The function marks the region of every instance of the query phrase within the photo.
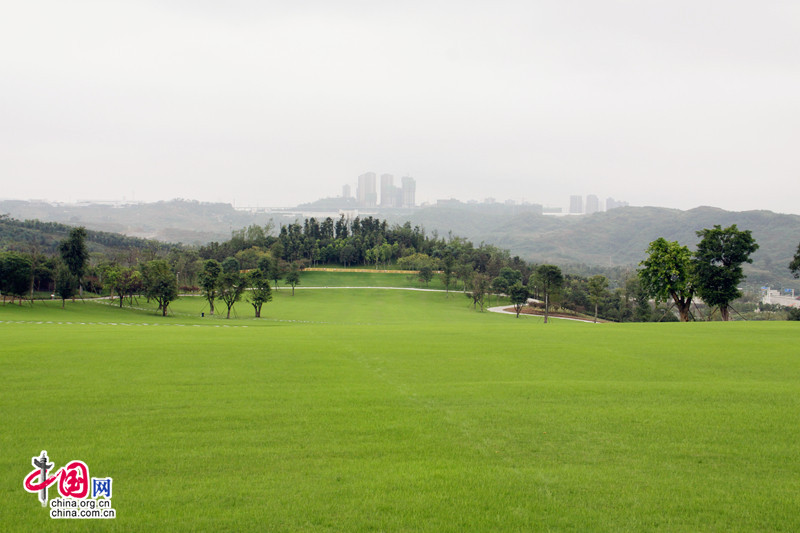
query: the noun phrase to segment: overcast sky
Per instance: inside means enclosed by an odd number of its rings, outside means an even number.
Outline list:
[[[0,21],[0,198],[59,200],[102,199],[235,201],[237,205],[285,206],[341,194],[342,186],[368,171],[415,177],[418,202],[454,197],[464,200],[491,197],[566,207],[570,194],[610,196],[633,204],[682,208],[711,205],[731,210],[767,209],[800,215],[800,1],[629,0],[487,1],[329,1],[197,0],[110,2],[32,0],[5,3]]]

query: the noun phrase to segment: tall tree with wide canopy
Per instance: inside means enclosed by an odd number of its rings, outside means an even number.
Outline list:
[[[545,308],[544,323],[548,323],[550,302],[554,294],[559,292],[563,286],[564,282],[564,277],[559,267],[555,265],[542,264],[533,273],[529,282],[529,286],[534,286],[538,289],[539,293],[544,295],[545,303]]]
[[[85,242],[87,234],[85,227],[78,227],[71,230],[67,239],[61,242],[59,246],[59,251],[62,259],[72,275],[78,280],[79,287],[79,291],[82,290],[82,281],[88,261],[89,255]]]
[[[741,296],[738,286],[744,276],[741,264],[753,262],[749,256],[759,248],[749,230],[741,231],[734,224],[726,228],[716,225],[711,229],[706,229],[696,232],[701,239],[694,254],[694,268],[697,279],[697,293],[707,305],[718,307],[724,321],[729,320],[729,303]]]
[[[656,302],[666,302],[671,299],[678,310],[679,317],[682,322],[687,322],[690,317],[690,308],[696,287],[691,251],[686,246],[682,246],[676,241],[667,241],[663,237],[651,242],[647,250],[648,257],[640,263],[639,275],[642,286],[648,296],[654,298]]]

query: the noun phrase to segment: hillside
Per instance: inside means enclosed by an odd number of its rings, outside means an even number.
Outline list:
[[[181,200],[114,206],[97,204],[87,205],[52,205],[44,202],[0,201],[0,214],[4,213],[21,220],[34,219],[47,222],[58,222],[100,231],[115,232],[130,236],[176,243],[198,244],[229,239],[233,230],[252,224],[266,224],[272,217],[268,215],[256,215],[246,212],[236,211],[230,204],[216,203],[205,203]]]
[[[410,217],[412,224],[424,226],[428,232],[436,230],[441,236],[451,232],[476,242],[486,242],[510,250],[524,259],[541,263],[598,265],[608,267],[635,266],[643,259],[649,243],[659,237],[677,241],[693,249],[698,240],[695,232],[718,224],[725,227],[735,223],[741,229],[751,230],[760,248],[753,256],[754,264],[745,266],[749,284],[799,285],[789,274],[787,267],[800,241],[800,216],[779,214],[768,211],[731,212],[711,207],[701,207],[686,211],[654,207],[626,207],[584,216],[553,217],[529,213],[513,215],[474,212],[469,209],[449,209],[431,208],[418,210]]]
[[[643,259],[648,243],[660,236],[693,247],[697,241],[696,231],[718,224],[724,226],[735,224],[741,229],[751,230],[760,248],[753,256],[754,263],[746,266],[749,285],[769,284],[800,288],[800,284],[790,277],[787,267],[800,241],[800,216],[761,211],[732,212],[712,207],[700,207],[686,211],[655,207],[627,207],[585,216],[544,216],[537,206],[508,206],[501,204],[461,205],[445,207],[429,207],[403,212],[379,212],[375,215],[398,225],[408,221],[442,237],[452,235],[464,237],[476,243],[485,242],[511,250],[512,254],[537,263],[550,262],[562,265],[593,265],[605,267],[634,267]],[[40,202],[0,201],[0,212],[21,219],[35,219],[85,226],[89,229],[119,232],[131,236],[152,238],[164,241],[202,244],[213,240],[222,241],[229,239],[232,231],[253,224],[265,225],[271,220],[277,225],[295,220],[279,214],[238,212],[228,204],[173,200],[173,201],[115,207],[98,205],[82,206],[54,206]]]
[[[72,226],[53,222],[43,222],[36,220],[30,220],[22,221],[0,216],[0,250],[11,250],[27,252],[35,250],[40,253],[56,254],[58,250],[59,243],[67,238]],[[137,238],[109,232],[87,230],[86,243],[89,253],[96,252],[108,253],[114,251],[149,250],[165,250],[172,246],[162,242]]]

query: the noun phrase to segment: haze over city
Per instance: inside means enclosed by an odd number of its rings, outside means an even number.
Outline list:
[[[415,178],[417,205],[442,198],[516,200],[568,208],[569,196],[593,194],[627,200],[630,204],[688,208],[707,204],[730,210],[766,209],[799,215],[800,75],[800,6],[785,1],[644,3],[579,1],[570,3],[519,2],[296,2],[286,5],[251,1],[118,4],[46,1],[6,5],[0,27],[0,82],[4,88],[0,106],[0,198],[75,201],[85,199],[156,201],[180,198],[285,207],[342,194],[342,187],[368,171]]]

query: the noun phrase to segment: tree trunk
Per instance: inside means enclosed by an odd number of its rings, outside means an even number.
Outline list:
[[[598,310],[598,304],[595,304],[594,322],[595,323],[597,322]]]
[[[167,305],[162,305],[162,316],[164,316],[165,317],[167,313]]]
[[[690,306],[691,300],[687,303],[680,303],[677,305],[679,313],[679,317],[681,322],[689,322]]]
[[[729,309],[727,305],[723,305],[719,307],[723,322],[724,321],[729,321]]]
[[[544,323],[546,324],[548,323],[548,319],[549,299],[549,295],[546,291],[545,294],[545,306]]]
[[[227,317],[225,318],[229,319],[230,317],[231,310],[231,306],[228,306],[227,313]]]

